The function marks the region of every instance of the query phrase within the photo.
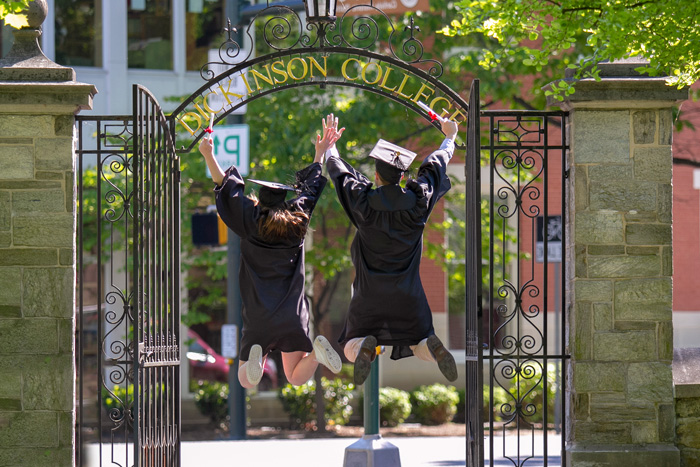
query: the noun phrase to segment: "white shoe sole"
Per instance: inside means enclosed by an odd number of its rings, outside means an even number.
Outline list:
[[[342,368],[342,361],[339,355],[333,348],[327,339],[323,336],[317,336],[313,343],[316,359],[319,363],[330,369],[334,373],[336,374],[340,372]]]
[[[252,346],[249,354],[249,358],[246,364],[246,375],[249,382],[254,385],[258,384],[262,378],[263,373],[262,356],[262,350],[261,346],[256,344]]]

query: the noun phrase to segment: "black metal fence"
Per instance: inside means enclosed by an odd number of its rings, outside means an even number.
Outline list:
[[[563,112],[491,111],[481,111],[481,172],[489,178],[481,180],[482,213],[480,234],[488,238],[488,257],[481,258],[482,292],[480,316],[468,331],[467,337],[481,344],[477,352],[468,353],[467,360],[483,360],[484,433],[477,438],[483,441],[480,451],[468,465],[492,465],[535,466],[565,463],[565,407],[563,395],[568,355],[565,338],[564,287],[565,199],[567,114]]]

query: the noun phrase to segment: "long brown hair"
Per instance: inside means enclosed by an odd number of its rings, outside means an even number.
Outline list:
[[[271,208],[260,204],[256,196],[252,194],[248,197],[261,207],[261,215],[258,220],[258,233],[262,239],[272,243],[292,239],[302,241],[306,234],[310,217],[304,211],[289,209],[285,204]]]

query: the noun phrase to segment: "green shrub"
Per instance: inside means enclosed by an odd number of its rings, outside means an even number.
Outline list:
[[[315,393],[315,381],[311,380],[300,387],[289,384],[278,390],[278,396],[282,403],[285,411],[289,414],[294,424],[306,428],[316,418]],[[322,388],[324,392],[325,408],[324,414],[328,424],[346,425],[349,420],[353,410],[350,404],[354,387],[353,383],[348,383],[339,378],[331,380],[322,377]]]
[[[223,425],[228,416],[228,402],[229,388],[228,384],[219,382],[211,382],[203,381],[199,386],[194,396],[195,404],[201,413],[209,418],[218,425]]]
[[[411,412],[410,393],[396,388],[385,387],[387,388],[379,388],[380,420],[382,425],[387,426],[394,427],[404,422]]]
[[[419,423],[426,425],[439,425],[451,421],[457,410],[457,406],[459,399],[456,389],[452,386],[447,386],[437,383],[429,386],[422,386],[418,388],[411,393],[412,411]]]

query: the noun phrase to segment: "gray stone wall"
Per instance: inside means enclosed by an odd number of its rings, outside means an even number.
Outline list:
[[[635,75],[632,69],[639,64],[601,64],[601,81],[585,80],[577,84],[576,92],[561,105],[570,112],[569,134],[570,138],[569,168],[570,172],[567,258],[569,337],[571,359],[568,382],[569,406],[567,464],[571,466],[678,466],[679,458],[675,444],[675,418],[671,362],[673,357],[672,320],[672,154],[672,106],[688,94],[666,86],[663,80]]]
[[[700,348],[674,349],[673,372],[675,395],[676,435],[676,443],[680,451],[681,467],[700,467]]]
[[[75,375],[73,363],[73,307],[75,283],[75,196],[73,178],[73,116],[4,114],[0,118],[0,337],[0,440],[0,465],[71,465],[73,452],[73,400]]]
[[[576,158],[572,168],[575,185],[575,209],[572,222],[574,279],[573,342],[572,353],[576,363],[573,370],[573,402],[574,440],[580,436],[591,442],[636,443],[673,443],[673,398],[671,380],[672,345],[671,212],[671,157],[670,134],[664,135],[661,130],[671,122],[671,109],[611,110],[576,110],[572,146]]]
[[[44,0],[35,0],[29,7],[30,27],[16,32],[14,45],[6,57],[0,61],[0,466],[72,466],[74,455],[74,411],[75,389],[74,344],[75,245],[74,116],[79,110],[91,108],[95,87],[75,82],[73,70],[56,65],[45,57],[38,46],[39,28],[46,15],[47,6]]]

